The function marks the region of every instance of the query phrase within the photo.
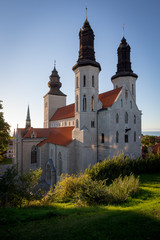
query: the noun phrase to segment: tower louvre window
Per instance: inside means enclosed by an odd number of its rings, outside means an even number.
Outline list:
[[[128,113],[126,111],[125,116],[125,123],[128,123]]]
[[[128,137],[127,133],[126,135],[125,133],[124,139],[125,143],[128,143],[129,142]]]
[[[136,132],[134,130],[134,142],[136,142]]]
[[[101,143],[104,143],[104,133],[102,133],[101,136]]]
[[[94,96],[92,96],[92,111],[94,111]]]
[[[136,124],[136,115],[134,115],[134,124]]]
[[[86,112],[87,104],[86,99],[86,95],[84,95],[83,98],[83,112]]]
[[[76,119],[76,128],[78,128],[78,119]]]
[[[92,86],[93,88],[95,84],[94,83],[94,74],[92,77]]]
[[[119,141],[119,132],[117,130],[116,135],[116,143],[120,142]]]
[[[116,123],[119,123],[119,114],[117,112],[116,117]]]
[[[76,88],[78,88],[79,87],[78,82],[78,77],[76,77]]]
[[[86,87],[86,76],[84,74],[83,81],[83,87]]]

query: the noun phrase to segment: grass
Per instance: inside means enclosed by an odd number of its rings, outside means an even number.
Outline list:
[[[0,239],[22,239],[26,240],[33,239],[44,239],[67,240],[65,239],[84,240],[122,240],[120,239],[127,240],[156,240],[160,239],[160,174],[145,174],[140,176],[140,190],[135,198],[130,198],[125,204],[110,206],[96,206],[79,208],[70,204],[52,204],[48,206],[31,206],[27,208],[17,209],[0,209]]]

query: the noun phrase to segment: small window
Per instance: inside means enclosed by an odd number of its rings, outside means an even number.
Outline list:
[[[94,76],[92,76],[92,87],[94,87]]]
[[[76,77],[76,88],[78,88],[78,77]]]
[[[119,123],[119,114],[117,112],[116,117],[116,123]]]
[[[127,101],[128,95],[128,90],[126,88],[125,93],[125,97]]]
[[[91,121],[91,128],[94,128],[95,126],[95,122],[93,121]]]
[[[136,115],[134,115],[134,124],[136,124]]]
[[[102,133],[101,136],[101,143],[104,143],[104,133]]]
[[[67,126],[67,122],[65,122],[65,126]]]
[[[116,143],[120,142],[119,141],[119,134],[117,130],[116,135]]]
[[[94,111],[94,96],[92,96],[92,111]]]
[[[123,99],[121,99],[121,109],[123,106]]]
[[[134,95],[134,85],[132,83],[132,95]]]
[[[78,128],[78,119],[76,119],[76,128]]]
[[[128,143],[128,136],[127,133],[124,137],[125,143]]]
[[[84,95],[83,98],[83,112],[86,112],[86,104],[87,106],[86,99],[86,95]]]
[[[128,113],[126,111],[125,116],[125,123],[128,123]]]
[[[84,74],[83,81],[83,87],[87,86],[86,85],[86,76]]]
[[[134,132],[134,142],[136,142],[136,132]]]
[[[132,101],[130,101],[130,109],[132,109]]]

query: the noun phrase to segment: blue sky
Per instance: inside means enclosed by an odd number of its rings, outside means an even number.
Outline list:
[[[24,128],[28,103],[30,107],[31,118],[33,127],[43,127],[43,97],[48,91],[48,86],[49,76],[53,68],[55,59],[58,72],[61,78],[62,86],[61,90],[68,95],[67,100],[67,104],[74,103],[74,75],[72,68],[78,59],[79,41],[78,33],[85,19],[85,12],[86,0],[4,0],[0,0],[0,100],[3,100],[4,115],[6,120],[11,126],[12,131],[17,125]],[[160,100],[160,29],[159,31],[160,16],[159,12],[160,6],[160,0],[154,0],[88,0],[88,19],[95,34],[95,44],[96,60],[101,64],[102,70],[99,77],[100,92],[111,90],[113,87],[110,79],[116,73],[117,57],[117,49],[120,43],[122,36],[122,25],[125,24],[125,37],[131,48],[131,53],[132,69],[139,76],[137,82],[137,104],[142,113],[142,130],[160,130],[160,110],[159,106]]]

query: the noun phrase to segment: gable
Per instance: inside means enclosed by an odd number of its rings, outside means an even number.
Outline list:
[[[99,99],[102,103],[102,107],[105,108],[111,107],[117,98],[122,89],[122,87],[118,88],[117,88],[113,90],[103,93],[99,94]]]

